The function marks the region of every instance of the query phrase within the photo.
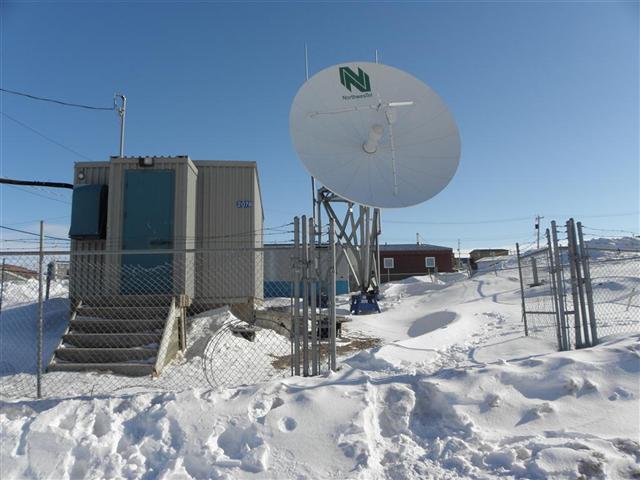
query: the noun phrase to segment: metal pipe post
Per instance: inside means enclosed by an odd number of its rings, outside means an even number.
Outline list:
[[[329,354],[330,370],[335,372],[336,368],[336,295],[336,252],[335,229],[335,224],[333,219],[331,219],[329,225],[329,237],[330,259],[328,280],[329,284],[329,330],[330,343],[329,348]]]
[[[293,283],[292,287],[293,303],[293,310],[292,315],[293,329],[294,351],[293,359],[295,375],[300,375],[300,262],[300,240],[299,236],[300,220],[297,216],[294,219],[294,245],[292,263],[292,274]]]
[[[564,284],[562,276],[562,268],[561,263],[560,250],[558,242],[556,221],[551,222],[552,230],[551,228],[553,247],[553,252],[556,268],[555,267],[557,300],[558,304],[558,313],[560,320],[562,343],[562,350],[569,350],[570,346],[569,341],[566,323],[565,302],[565,295]]]
[[[120,118],[120,135],[119,150],[119,154],[120,158],[124,158],[124,141],[125,129],[126,107],[126,97],[121,94],[116,94],[116,97],[119,97],[121,100],[121,105],[118,109],[117,107]]]
[[[317,304],[317,276],[315,238],[316,240],[314,219],[309,219],[308,229],[309,231],[309,280],[310,284],[309,288],[310,296],[310,312],[311,334],[311,369],[314,376],[318,374],[318,327]]]
[[[562,331],[560,318],[558,304],[558,297],[555,272],[554,259],[552,251],[552,244],[550,230],[546,228],[547,248],[548,261],[551,281],[551,287],[552,301],[556,318],[556,330],[558,349],[563,350],[562,335]]]
[[[578,285],[579,281],[576,269],[576,254],[573,236],[572,235],[571,222],[570,220],[566,222],[566,228],[568,244],[568,258],[571,281],[571,291],[573,306],[574,321],[575,341],[576,348],[582,348],[586,345],[583,339],[579,305],[580,301],[578,294]]]
[[[360,270],[359,272],[361,280],[360,285],[361,293],[365,293],[368,287],[368,273],[365,267],[365,263],[364,258],[368,256],[368,251],[365,256],[365,230],[366,228],[364,220],[365,216],[364,212],[367,207],[360,205],[359,208],[359,213],[360,231],[359,235],[360,245],[360,259],[359,264]]]
[[[590,271],[588,249],[584,240],[581,222],[577,222],[577,230],[582,264],[584,276],[584,285],[587,304],[587,308],[589,315],[591,343],[593,347],[598,344],[597,325],[597,320],[594,306],[592,285]]]
[[[51,281],[54,280],[55,272],[55,261],[52,261],[47,264],[46,288],[45,296],[45,300],[49,300],[50,297]]]
[[[303,214],[301,223],[302,235],[302,277],[303,289],[302,293],[303,297],[302,320],[300,327],[302,328],[303,348],[303,376],[309,376],[309,360],[308,349],[309,345],[308,330],[309,308],[309,262],[308,235],[307,216]]]
[[[520,285],[521,296],[522,310],[522,320],[524,324],[525,336],[528,336],[528,326],[526,316],[526,308],[524,288],[520,254],[519,243],[516,243],[516,248],[518,268],[519,273]]]
[[[364,236],[362,240],[362,245],[363,253],[365,253],[363,260],[363,269],[367,283],[365,287],[368,291],[371,287],[371,267],[370,263],[371,259],[371,250],[370,235],[371,231],[370,220],[370,207],[365,207],[364,213],[364,217],[362,220],[364,227]]]
[[[5,271],[6,264],[6,260],[4,257],[2,260],[2,271],[0,281],[0,313],[2,310],[2,306],[4,294]]]
[[[375,253],[377,270],[376,268],[377,278],[377,287],[380,288],[381,281],[380,280],[380,270],[382,266],[380,262],[380,245],[381,223],[381,210],[378,208],[373,211],[378,214],[375,215],[376,223],[376,251]]]
[[[533,285],[536,286],[540,285],[538,272],[537,263],[535,256],[531,256],[531,263],[533,279]]]
[[[38,328],[37,349],[37,398],[41,398],[41,379],[43,368],[42,356],[43,344],[43,283],[44,241],[44,222],[40,220],[39,256],[38,283],[39,284],[38,301],[38,315],[37,324]]]
[[[594,346],[589,332],[590,329],[587,312],[585,293],[584,276],[582,266],[582,258],[581,249],[578,243],[575,221],[572,217],[570,220],[571,235],[575,256],[575,267],[577,275],[578,291],[580,306],[580,311],[582,322],[582,326],[585,346]]]

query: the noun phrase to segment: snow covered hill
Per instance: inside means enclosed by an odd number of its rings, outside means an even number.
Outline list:
[[[228,389],[57,400],[1,402],[0,407],[0,460],[2,478],[51,478],[270,479],[295,479],[554,478],[640,478],[639,409],[640,335],[611,338],[592,349],[556,353],[555,346],[543,340],[523,336],[517,271],[507,269],[481,273],[470,278],[457,274],[412,278],[383,287],[382,314],[358,317],[344,327],[353,335],[382,338],[382,345],[341,359],[341,371],[316,378],[292,377],[259,385]]]

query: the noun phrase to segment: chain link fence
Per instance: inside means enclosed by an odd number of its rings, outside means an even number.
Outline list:
[[[628,251],[595,247],[588,249],[589,263],[593,293],[593,303],[598,325],[598,334],[601,338],[607,336],[627,333],[640,332],[640,250]]]
[[[612,335],[640,333],[640,240],[632,237],[609,239],[595,236],[587,241],[582,225],[571,220],[559,227],[552,221],[552,228],[546,232],[547,245],[542,248],[521,252],[517,244],[522,300],[522,309],[526,334],[555,341],[560,350],[590,346],[599,343],[603,338]]]
[[[523,310],[526,315],[526,326],[528,335],[539,337],[558,342],[559,329],[558,327],[556,305],[554,301],[554,280],[552,276],[550,253],[549,248],[540,248],[520,255],[520,273],[521,283],[525,293],[523,297]]]
[[[224,386],[250,384],[292,374],[292,356],[291,316],[293,284],[291,257],[280,247],[183,250],[56,252],[4,252],[1,288],[0,337],[0,397],[61,397]]]

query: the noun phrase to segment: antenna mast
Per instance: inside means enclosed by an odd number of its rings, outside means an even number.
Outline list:
[[[310,177],[311,181],[312,203],[312,212],[313,224],[317,226],[319,243],[321,243],[321,233],[320,226],[317,225],[317,216],[316,212],[317,208],[316,197],[316,185],[315,178],[312,176]],[[305,66],[305,82],[309,80],[309,69],[308,52],[308,48],[307,43],[304,44]]]

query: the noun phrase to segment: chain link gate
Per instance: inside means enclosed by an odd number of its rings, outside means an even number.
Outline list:
[[[224,323],[211,338],[205,350],[203,358],[203,371],[208,382],[213,388],[224,387],[232,387],[245,384],[255,384],[265,382],[281,376],[293,375],[293,338],[290,329],[282,322],[263,319],[251,324],[232,318]]]
[[[597,345],[603,336],[614,334],[637,333],[640,329],[640,301],[640,252],[637,247],[624,250],[589,246],[585,241],[582,224],[571,219],[566,222],[563,232],[553,220],[550,228],[546,230],[547,246],[523,253],[516,243],[525,334],[554,341],[560,351]]]

